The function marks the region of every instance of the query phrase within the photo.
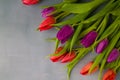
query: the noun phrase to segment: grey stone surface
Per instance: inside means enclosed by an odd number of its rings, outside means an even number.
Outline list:
[[[40,2],[42,3],[32,6],[26,6],[21,3],[21,0],[0,0],[0,80],[66,80],[66,71],[64,68],[65,64],[57,63],[52,63],[49,59],[45,58],[48,54],[52,53],[54,49],[54,43],[51,43],[44,40],[49,37],[54,37],[56,32],[54,29],[52,30],[47,31],[43,32],[38,32],[35,30],[43,19],[42,17],[41,19],[40,10],[41,12],[40,6],[45,5],[51,5],[59,2],[62,0],[44,0]],[[80,68],[90,60],[93,58],[92,54],[90,54],[87,56],[76,66],[72,72],[71,80],[96,80],[98,75],[98,71],[97,73],[90,76],[81,76],[79,73]]]

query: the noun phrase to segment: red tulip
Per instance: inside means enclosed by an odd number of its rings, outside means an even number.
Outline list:
[[[42,20],[42,23],[38,26],[40,27],[36,30],[40,30],[41,31],[50,29],[54,26],[51,25],[57,22],[56,21],[54,17],[52,16],[47,17],[43,22]]]
[[[81,69],[80,74],[85,75],[87,75],[90,69],[93,64],[93,62],[90,62],[87,64]],[[96,66],[91,73],[93,73],[97,71],[99,67],[100,66]]]
[[[59,56],[51,56],[50,59],[52,62],[56,62],[62,59],[63,59],[66,54],[64,53],[63,55]],[[55,54],[58,54],[63,48],[64,47],[59,47],[55,52]]]
[[[69,62],[73,60],[76,56],[75,51],[70,52],[72,53],[67,53],[66,56],[60,61],[63,63]]]
[[[115,80],[116,74],[116,72],[114,70],[110,69],[104,74],[104,75],[102,80]]]
[[[26,5],[33,5],[39,3],[39,0],[22,0],[22,3]]]

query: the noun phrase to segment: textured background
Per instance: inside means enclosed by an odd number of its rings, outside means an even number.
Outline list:
[[[40,2],[42,3],[32,6],[26,6],[21,3],[21,0],[0,0],[0,80],[66,80],[66,71],[64,68],[65,64],[57,63],[52,63],[49,59],[45,58],[48,54],[53,52],[54,48],[54,47],[53,43],[51,43],[44,40],[49,37],[55,36],[54,32],[55,33],[56,33],[54,29],[49,31],[41,32],[42,33],[35,31],[35,30],[39,24],[42,20],[40,13],[41,9],[40,10],[40,6],[45,5],[51,5],[59,2],[62,0],[44,0]],[[96,80],[98,75],[98,71],[96,74],[89,76],[81,76],[79,73],[80,68],[94,57],[90,54],[84,58],[74,69],[72,73],[71,80]]]

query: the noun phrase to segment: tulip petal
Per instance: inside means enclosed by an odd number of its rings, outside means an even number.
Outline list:
[[[115,80],[116,74],[116,72],[111,69],[109,69],[104,75],[102,80]]]
[[[62,27],[58,32],[56,37],[57,37],[59,41],[60,39],[61,43],[63,43],[69,39],[73,34],[74,30],[70,25],[66,25]]]
[[[54,26],[50,26],[55,23],[56,23],[56,21],[54,17],[50,16],[48,17],[43,21],[42,22],[39,26],[38,30],[39,29],[41,31],[50,29]]]
[[[99,53],[97,54],[101,53],[102,53],[102,52],[107,46],[109,41],[107,40],[109,39],[105,39],[103,40],[97,45],[96,49],[96,53]]]
[[[65,52],[63,55],[59,56],[51,56],[50,59],[52,62],[57,62],[62,59],[63,59],[66,54]],[[64,47],[59,47],[55,52],[55,54],[58,54],[63,48]]]
[[[93,63],[94,62],[90,62],[84,66],[80,71],[80,74],[85,75],[87,75]],[[96,72],[98,70],[99,66],[96,66],[92,71],[90,74]]]
[[[22,0],[23,4],[28,5],[33,5],[38,3],[40,1],[38,0]]]
[[[81,40],[81,44],[87,48],[87,47],[91,46],[94,42],[98,34],[96,31],[90,31],[89,33],[85,35],[85,37]]]
[[[107,62],[111,62],[116,60],[120,55],[120,53],[118,49],[113,49],[110,53],[107,59]]]
[[[43,9],[41,13],[42,15],[42,17],[48,17],[48,15],[51,16],[49,14],[55,10],[55,8],[53,7],[50,7]]]
[[[64,63],[72,61],[76,56],[75,52],[73,50],[71,53],[67,53],[65,57],[61,60],[61,63]]]

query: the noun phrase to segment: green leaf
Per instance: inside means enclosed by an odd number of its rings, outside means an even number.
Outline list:
[[[120,7],[110,12],[111,14],[115,16],[119,16],[120,14]]]
[[[106,29],[100,37],[97,42],[99,43],[99,42],[105,38],[106,38],[115,31],[118,26],[117,22],[118,24],[118,21],[119,23],[118,18]]]
[[[89,13],[85,13],[87,14],[80,14],[76,15],[73,17],[61,22],[54,24],[52,25],[55,26],[62,26],[68,24],[74,24],[81,21],[87,16],[88,16]]]
[[[56,41],[55,46],[55,52],[57,48],[58,48],[59,44],[59,42],[60,42],[57,38],[56,40],[55,43]]]
[[[100,18],[99,20],[94,23],[93,25],[86,29],[82,32],[81,33],[79,36],[79,39],[83,37],[89,32],[96,29],[98,26],[101,20]]]
[[[78,37],[82,29],[83,25],[84,24],[80,23],[75,32],[72,38],[70,45],[70,52],[71,52],[73,47],[78,39]]]
[[[85,20],[84,23],[88,23],[96,21],[98,18],[102,17],[107,13],[113,9],[117,4],[118,3],[113,1],[115,0],[110,0],[110,2],[103,8],[94,15],[91,17]],[[113,2],[114,2],[114,3],[113,4]]]
[[[104,18],[100,25],[99,26],[97,30],[98,32],[98,37],[102,34],[106,27],[108,22],[109,16],[109,14],[107,14]]]
[[[61,11],[66,11],[72,13],[81,13],[79,14],[83,13],[81,14],[86,13],[92,10],[99,5],[104,2],[106,1],[104,0],[100,0],[98,1],[94,1],[83,3],[70,3],[72,4],[68,3],[64,4],[62,8],[61,7]]]
[[[69,3],[76,2],[78,0],[63,0],[64,2]]]

